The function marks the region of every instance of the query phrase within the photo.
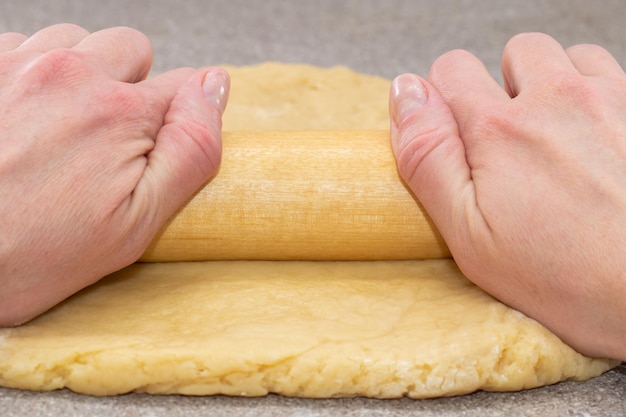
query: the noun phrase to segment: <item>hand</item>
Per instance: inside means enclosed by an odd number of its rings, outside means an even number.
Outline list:
[[[0,35],[0,246],[0,325],[7,326],[22,323],[104,276],[133,262],[140,256],[161,226],[192,194],[217,171],[221,154],[221,116],[227,101],[229,78],[225,72],[217,67],[199,71],[183,67],[146,80],[153,56],[149,42],[141,33],[127,28],[112,28],[90,34],[83,29],[72,25],[55,25],[42,30],[31,37],[11,33]]]
[[[541,322],[573,347],[588,355],[626,359],[626,161],[626,76],[614,58],[598,45],[579,45],[565,50],[552,38],[539,34],[524,34],[512,38],[503,52],[504,89],[496,83],[478,59],[464,51],[452,51],[442,56],[433,64],[427,81],[410,74],[400,75],[393,83],[390,97],[392,145],[397,159],[399,172],[429,213],[447,242],[458,265],[469,279],[502,301]]]

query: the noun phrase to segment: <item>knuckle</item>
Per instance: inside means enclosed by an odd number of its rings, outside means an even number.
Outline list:
[[[445,64],[449,62],[455,62],[459,60],[463,60],[465,58],[473,56],[469,51],[462,49],[454,49],[447,52],[440,56],[434,63],[440,63]]]
[[[504,50],[505,52],[512,48],[516,48],[521,45],[533,45],[538,42],[542,42],[547,40],[552,39],[549,35],[543,33],[537,32],[523,32],[514,35],[509,39],[505,46]]]
[[[35,59],[27,66],[23,76],[28,90],[44,90],[48,89],[52,86],[60,86],[68,87],[85,78],[90,73],[87,67],[82,61],[81,57],[75,52],[69,49],[62,49],[60,48],[51,50],[41,55]]]
[[[130,27],[121,26],[112,29],[110,33],[109,41],[113,44],[113,48],[120,50],[132,49],[134,54],[147,57],[152,55],[152,46],[148,37],[139,30]]]
[[[567,53],[580,53],[586,55],[590,54],[595,55],[601,53],[609,53],[606,49],[598,45],[586,43],[587,44],[578,44],[568,47],[566,50]]]
[[[90,107],[91,116],[98,122],[108,125],[113,121],[117,126],[132,126],[131,131],[141,136],[152,138],[155,134],[155,126],[160,125],[163,120],[163,116],[160,111],[158,106],[153,103],[144,95],[142,91],[129,84],[114,81],[105,89],[101,90],[99,94],[94,98],[94,105]]]
[[[600,105],[604,100],[602,91],[595,84],[579,74],[563,71],[562,73],[556,74],[550,79],[545,87],[538,94],[540,99],[547,101],[552,97],[558,98],[557,104],[565,110],[574,110],[588,114],[590,116],[601,116],[598,112],[603,107]]]
[[[55,24],[43,29],[39,32],[40,34],[45,33],[49,36],[62,37],[68,37],[72,38],[74,35],[81,36],[86,36],[88,33],[88,31],[82,27],[76,24],[70,23],[58,23],[60,24]]]
[[[514,137],[518,136],[517,132],[520,118],[518,115],[512,115],[510,109],[506,108],[491,106],[483,106],[480,111],[475,112],[472,116],[467,118],[465,124],[460,128],[464,135],[475,141],[488,140],[495,137]]]
[[[145,34],[138,30],[127,26],[118,26],[113,29],[116,33],[119,38],[121,39],[140,42],[145,42],[149,43],[149,40]]]
[[[10,45],[15,48],[28,39],[26,35],[16,32],[8,32],[0,34],[0,42],[6,45]]]
[[[99,106],[108,112],[112,112],[114,116],[126,119],[146,118],[151,112],[153,106],[145,105],[145,99],[141,92],[123,83],[118,83],[114,81],[107,89],[103,91],[99,100],[103,106]]]
[[[428,78],[436,80],[445,79],[445,76],[450,68],[456,66],[460,62],[466,62],[466,60],[473,57],[471,53],[462,49],[456,49],[447,52],[437,58],[433,63],[429,72]]]

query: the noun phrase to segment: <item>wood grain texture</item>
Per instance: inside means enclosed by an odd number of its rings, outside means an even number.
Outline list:
[[[388,131],[233,131],[223,133],[223,158],[219,173],[182,208],[158,235],[140,260],[148,262],[222,260],[378,260],[440,258],[449,256],[448,249],[427,215],[400,179],[389,143]]]

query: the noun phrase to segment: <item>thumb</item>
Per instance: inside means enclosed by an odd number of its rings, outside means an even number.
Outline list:
[[[230,82],[228,73],[221,68],[213,67],[201,72],[194,72],[187,82],[182,85],[171,102],[162,126],[157,135],[153,150],[149,153],[142,183],[136,188],[135,193],[142,194],[148,206],[143,208],[153,211],[154,226],[161,226],[177,210],[207,181],[217,173],[221,157],[221,118],[227,104]]]
[[[404,74],[397,77],[392,84],[390,94],[391,142],[400,175],[424,207],[445,239],[454,256],[457,247],[463,243],[469,212],[475,199],[470,170],[465,154],[465,148],[459,134],[458,126],[450,109],[438,91],[424,79],[412,74]]]

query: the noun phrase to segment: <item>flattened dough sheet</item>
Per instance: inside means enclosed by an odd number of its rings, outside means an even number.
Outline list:
[[[419,398],[467,393],[477,390],[520,390],[569,379],[585,379],[609,369],[610,362],[582,357],[540,325],[491,298],[464,278],[451,260],[421,261],[329,262],[250,262],[240,261],[155,264],[136,264],[91,287],[24,327],[1,331],[0,385],[28,389],[48,390],[67,387],[78,392],[95,395],[111,395],[133,391],[198,395],[221,394],[256,397],[270,392],[291,396],[318,397],[357,396],[388,398],[404,396]]]

